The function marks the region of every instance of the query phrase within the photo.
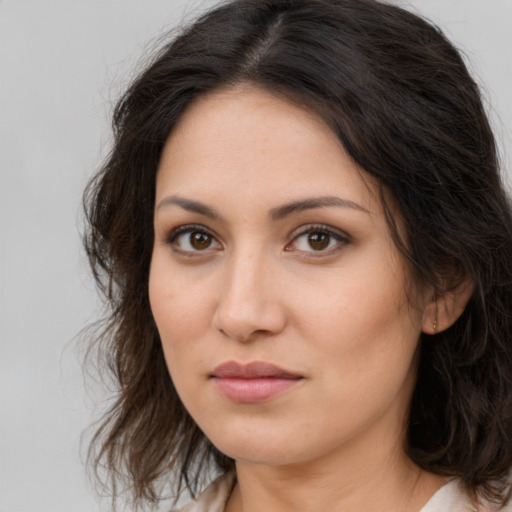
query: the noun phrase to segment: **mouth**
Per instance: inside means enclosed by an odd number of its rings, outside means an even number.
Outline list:
[[[300,375],[280,368],[272,364],[258,361],[245,364],[230,361],[217,366],[210,376],[219,391],[233,402],[246,404],[264,402],[269,400],[294,386],[304,378]]]

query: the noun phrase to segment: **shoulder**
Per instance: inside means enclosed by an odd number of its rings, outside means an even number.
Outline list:
[[[426,505],[422,508],[420,512],[445,512],[449,510],[451,512],[512,512],[512,501],[510,501],[502,508],[497,507],[496,505],[488,502],[478,504],[474,504],[465,491],[462,485],[458,479],[452,479],[437,491],[432,497]]]
[[[503,508],[499,509],[494,505],[490,504],[484,504],[479,506],[475,506],[465,492],[462,485],[458,479],[452,479],[437,491],[423,508],[419,512],[512,512],[512,499]],[[235,480],[235,474],[231,472],[220,476],[216,479],[199,495],[197,499],[180,508],[171,510],[170,512],[223,512],[228,499],[232,491]]]
[[[231,493],[235,479],[234,473],[228,473],[218,477],[199,495],[197,499],[180,508],[171,510],[170,512],[223,512],[227,501]]]

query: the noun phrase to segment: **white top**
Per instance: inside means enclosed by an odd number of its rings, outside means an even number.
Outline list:
[[[476,508],[471,503],[461,486],[459,480],[452,479],[439,489],[419,512],[493,512],[499,510],[491,506],[484,508]],[[234,482],[234,473],[229,473],[219,477],[210,484],[196,500],[179,509],[175,509],[170,512],[223,512],[232,490]],[[508,503],[500,512],[512,512],[512,503]]]

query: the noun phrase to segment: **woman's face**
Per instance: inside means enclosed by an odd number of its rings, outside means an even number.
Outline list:
[[[151,305],[172,380],[187,410],[214,445],[227,455],[240,461],[274,465],[310,462],[355,448],[371,451],[400,447],[407,410],[415,380],[415,355],[422,322],[422,308],[412,308],[407,299],[405,266],[389,235],[375,186],[348,156],[329,128],[313,114],[271,94],[246,87],[212,93],[199,99],[187,111],[165,145],[156,180],[155,239],[149,286]]]

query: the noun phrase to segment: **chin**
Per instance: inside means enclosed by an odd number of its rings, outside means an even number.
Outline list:
[[[299,443],[296,441],[297,437],[288,430],[283,431],[276,428],[266,429],[256,428],[252,425],[248,427],[232,424],[228,427],[219,425],[219,429],[205,432],[208,438],[220,452],[237,461],[242,461],[254,464],[268,465],[272,466],[300,462],[303,458],[300,453],[296,453],[298,448],[302,444],[301,452],[304,447],[303,442]]]
[[[295,454],[288,449],[283,449],[283,446],[277,447],[264,443],[263,441],[250,443],[252,442],[246,442],[235,445],[225,446],[215,445],[221,452],[238,462],[242,462],[255,465],[276,466],[281,466],[299,463],[305,461],[297,454]]]
[[[252,425],[235,425],[231,424],[228,428],[220,426],[219,430],[206,432],[207,436],[218,450],[236,461],[257,465],[278,466],[284,466],[304,463],[329,454],[333,448],[333,443],[326,439],[321,439],[305,435],[298,431],[293,431],[288,424],[284,429],[275,424],[271,427],[263,428]]]

